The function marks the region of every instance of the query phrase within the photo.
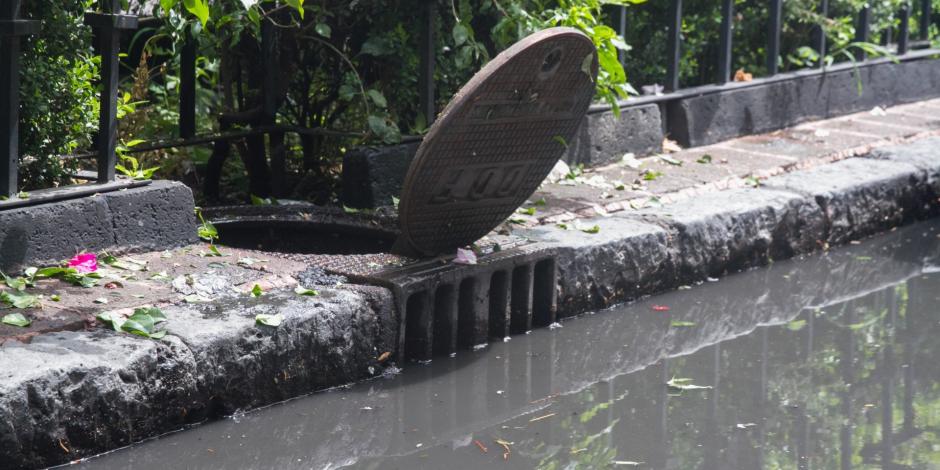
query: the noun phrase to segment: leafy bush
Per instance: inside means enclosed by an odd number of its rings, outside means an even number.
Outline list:
[[[55,185],[62,181],[65,164],[57,156],[88,148],[97,126],[98,104],[97,90],[94,84],[97,80],[99,60],[94,57],[91,45],[91,30],[83,24],[83,13],[90,5],[90,0],[36,0],[24,2],[24,17],[42,20],[40,33],[25,40],[21,58],[22,68],[20,94],[21,104],[19,129],[21,177],[26,189]]]

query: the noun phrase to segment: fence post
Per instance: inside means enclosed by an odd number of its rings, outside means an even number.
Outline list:
[[[424,10],[420,18],[421,28],[419,51],[420,62],[419,67],[419,100],[420,112],[424,114],[428,127],[435,120],[436,116],[434,76],[435,68],[435,42],[434,25],[437,15],[437,0],[426,0]]]
[[[724,84],[728,82],[731,76],[732,62],[733,14],[734,16],[734,0],[723,0],[721,12],[722,18],[720,35],[718,71],[717,84]]]
[[[668,18],[669,24],[668,23],[667,64],[667,75],[665,87],[666,91],[675,91],[679,88],[681,49],[682,0],[672,0]]]
[[[115,176],[117,129],[117,108],[119,69],[120,36],[122,30],[137,29],[138,20],[136,16],[120,14],[121,0],[102,0],[98,3],[102,8],[102,13],[86,12],[84,22],[94,29],[101,55],[101,76],[102,88],[100,98],[99,127],[96,145],[98,154],[97,167],[97,183],[105,183],[113,181]]]
[[[899,21],[900,23],[898,35],[897,52],[898,55],[903,55],[908,52],[910,31],[909,32],[910,22],[910,6],[905,2],[901,7],[899,15]]]
[[[619,6],[618,34],[626,41],[627,21],[627,6]],[[618,59],[621,65],[625,65],[626,59],[626,51],[622,50],[618,50]]]
[[[826,31],[821,23],[813,28],[813,41],[816,51],[819,56],[819,66],[822,68],[826,66],[825,57],[827,53],[827,42]],[[828,17],[828,0],[821,0],[818,10],[818,13],[824,21]]]
[[[19,19],[20,0],[8,0],[0,8],[0,196],[11,197],[18,193],[18,163],[19,151],[18,142],[20,50],[22,36],[35,33],[38,29],[39,22]]]
[[[768,75],[772,76],[778,73],[778,61],[780,53],[780,37],[782,26],[782,0],[771,0],[769,12],[769,23],[767,57],[767,61]]]
[[[180,83],[179,112],[179,133],[181,138],[190,138],[195,136],[196,130],[195,114],[196,74],[195,68],[196,56],[196,40],[192,37],[192,33],[187,31],[185,34],[184,43],[181,48],[180,55]]]
[[[919,26],[919,33],[920,39],[925,41],[929,39],[929,27],[931,23],[931,0],[921,0],[921,12]]]
[[[865,43],[869,42],[870,38],[870,7],[865,6],[859,11],[858,25],[855,40],[856,42]],[[864,49],[859,48],[856,52],[856,60],[864,60],[867,58],[867,54]]]

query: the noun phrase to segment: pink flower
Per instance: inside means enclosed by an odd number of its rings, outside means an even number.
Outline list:
[[[98,267],[96,254],[92,253],[80,253],[68,261],[68,266],[75,269],[78,273],[85,274],[97,271]]]
[[[471,250],[467,249],[458,248],[456,257],[452,262],[458,264],[473,265],[477,265],[477,257],[475,253]]]

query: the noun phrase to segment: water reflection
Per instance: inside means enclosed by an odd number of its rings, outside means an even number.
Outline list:
[[[938,264],[937,223],[913,227],[857,246],[800,261],[784,263],[569,322],[562,329],[540,331],[449,360],[436,360],[430,366],[409,366],[402,375],[312,396],[180,433],[84,463],[86,468],[484,468],[598,468],[641,461],[640,468],[674,469],[837,468],[940,468],[940,373],[938,353],[940,274],[927,274]],[[675,394],[664,385],[672,378],[689,378],[694,384],[713,388]],[[669,312],[653,311],[652,303],[670,306]],[[509,458],[497,439],[508,442]]]

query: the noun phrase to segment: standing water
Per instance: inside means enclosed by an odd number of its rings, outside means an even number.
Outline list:
[[[79,469],[290,469],[353,468],[381,469],[576,468],[733,469],[790,468],[940,468],[940,221],[922,224],[824,254],[785,262],[578,318],[555,330],[538,330],[483,350],[408,366],[400,374],[310,396],[214,422],[86,461]]]

